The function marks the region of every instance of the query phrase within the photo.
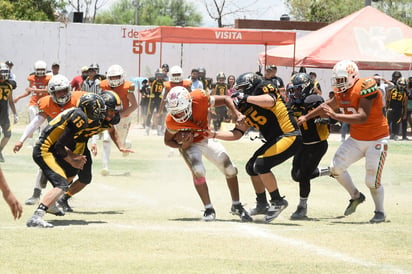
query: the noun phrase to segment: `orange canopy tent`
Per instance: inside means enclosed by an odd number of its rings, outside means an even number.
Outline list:
[[[164,43],[180,43],[203,44],[261,44],[265,46],[265,52],[268,45],[290,45],[294,48],[296,37],[295,32],[273,31],[261,31],[225,28],[211,28],[189,27],[181,27],[162,26],[142,31],[139,32],[139,40]],[[160,54],[160,58],[162,58],[162,51]]]
[[[259,62],[263,64],[275,64],[279,66],[299,66],[317,68],[332,68],[338,61],[346,59],[355,61],[361,70],[407,70],[411,60],[404,55],[389,49],[385,46],[389,43],[400,39],[412,37],[412,28],[400,22],[372,7],[368,6],[360,10],[314,32],[308,34],[296,40],[296,47],[286,46],[281,46],[267,51],[259,55]]]

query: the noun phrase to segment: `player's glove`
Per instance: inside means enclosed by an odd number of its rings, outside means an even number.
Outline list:
[[[19,120],[19,118],[17,114],[15,114],[14,117],[14,124],[17,124]]]
[[[234,103],[237,108],[238,108],[243,105],[247,103],[247,99],[249,95],[242,92],[236,91],[238,92],[234,92],[231,96],[234,100]]]

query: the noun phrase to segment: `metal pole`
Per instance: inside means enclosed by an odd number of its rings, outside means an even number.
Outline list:
[[[139,19],[138,21],[139,15],[139,7],[140,5],[139,0],[134,0],[133,3],[133,4],[135,7],[135,12],[134,25],[139,25]]]

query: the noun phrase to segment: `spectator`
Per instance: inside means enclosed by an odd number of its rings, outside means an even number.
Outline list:
[[[318,80],[317,79],[317,74],[314,72],[310,72],[309,74],[313,82],[314,88],[314,92],[319,95],[322,95],[322,92],[320,84]]]
[[[70,84],[71,84],[71,87],[72,91],[80,91],[82,86],[84,80],[85,81],[87,79],[88,75],[88,68],[87,66],[83,66],[81,69],[81,75],[78,75],[74,77],[73,78]]]

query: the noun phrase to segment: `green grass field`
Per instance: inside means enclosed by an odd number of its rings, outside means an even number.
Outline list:
[[[331,177],[314,179],[308,205],[309,221],[292,221],[288,218],[294,211],[299,200],[298,185],[290,179],[291,159],[273,170],[278,179],[281,193],[289,202],[289,207],[270,224],[265,224],[259,216],[254,223],[243,223],[229,213],[231,202],[224,178],[215,167],[206,162],[208,170],[207,178],[211,197],[217,213],[217,221],[208,223],[201,221],[202,205],[192,184],[191,175],[177,152],[164,146],[162,137],[144,135],[144,130],[135,124],[130,133],[135,153],[126,158],[112,146],[111,172],[115,175],[130,171],[130,176],[100,176],[100,156],[94,157],[94,178],[92,184],[70,201],[75,211],[62,217],[46,214],[45,219],[56,226],[51,229],[26,228],[25,223],[36,207],[24,205],[23,218],[14,222],[5,201],[0,198],[0,273],[412,273],[412,188],[412,174],[411,170],[412,142],[391,142],[383,177],[387,222],[380,224],[368,224],[374,209],[372,199],[364,183],[364,163],[360,161],[351,167],[350,171],[358,187],[366,196],[366,202],[359,206],[357,212],[347,217],[342,216],[350,198],[344,189]],[[11,140],[3,153],[7,162],[0,164],[13,191],[22,203],[31,195],[37,168],[31,158],[31,148],[24,147],[17,155],[12,152],[12,147],[21,134],[25,125],[18,125],[15,129]],[[225,146],[239,169],[241,200],[248,207],[253,207],[255,203],[254,191],[243,167],[254,150],[262,144],[259,140],[251,141],[246,137],[237,142],[226,142]],[[330,137],[330,148],[321,163],[326,166],[340,143],[336,134]]]

